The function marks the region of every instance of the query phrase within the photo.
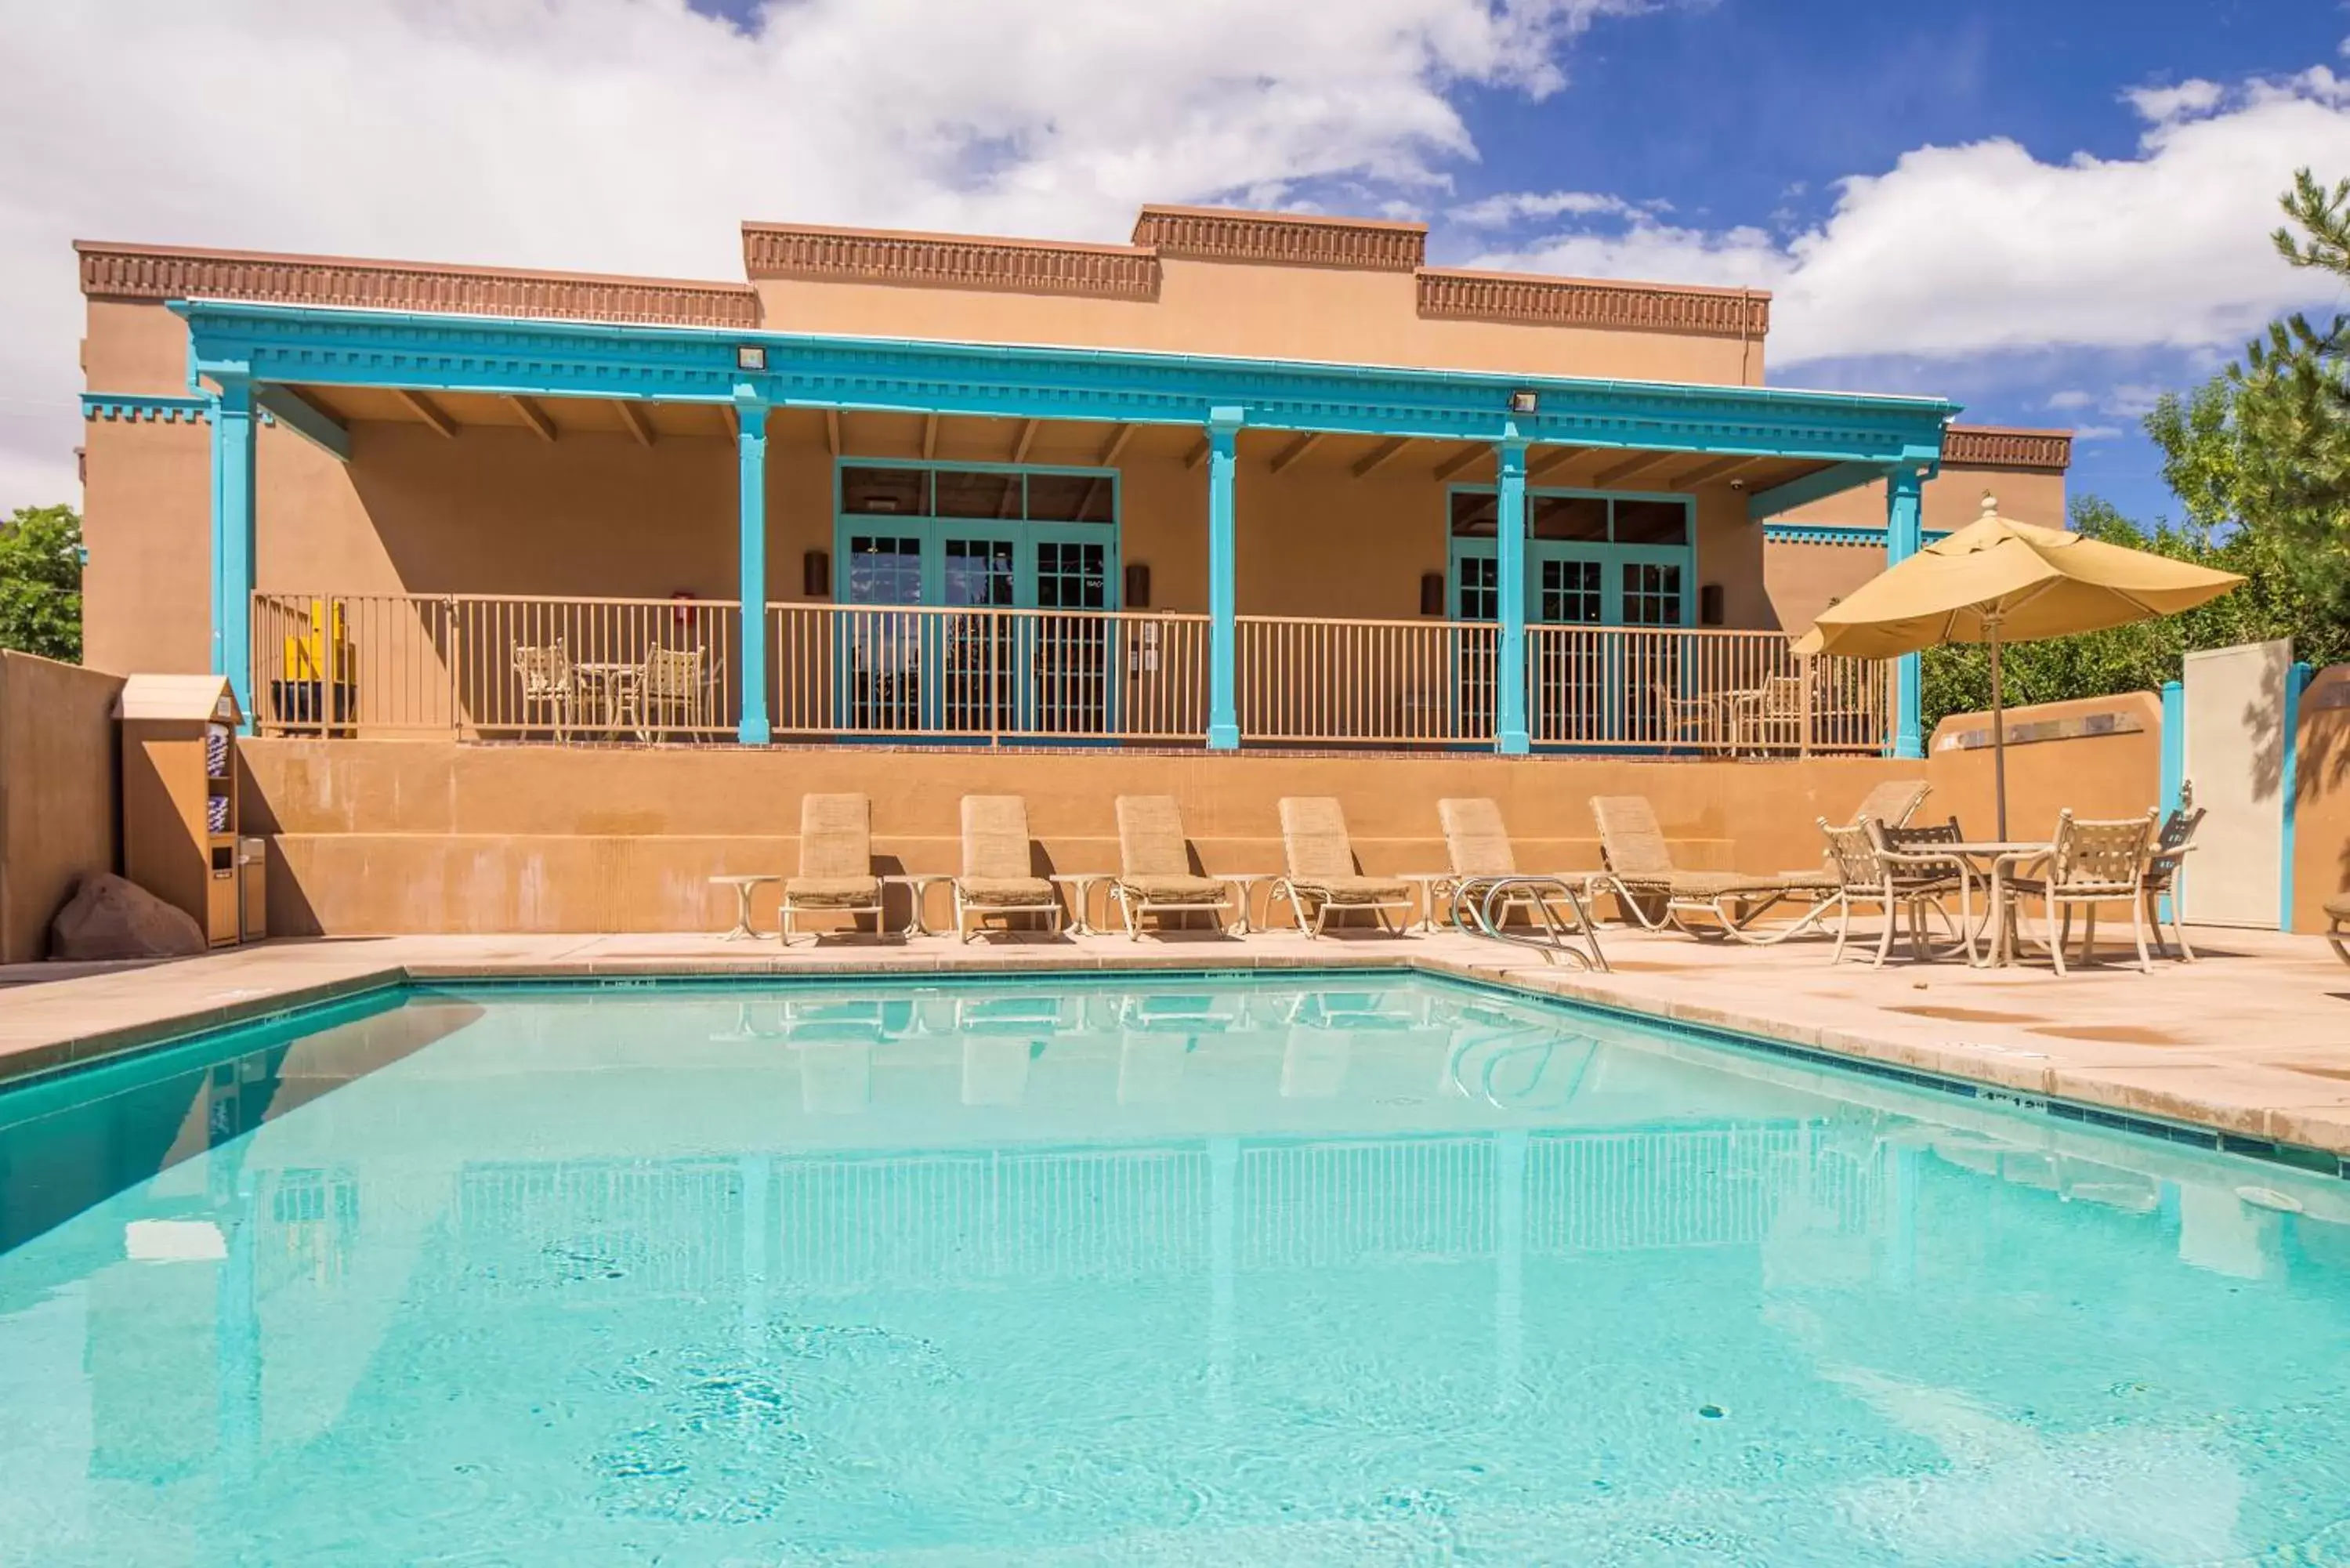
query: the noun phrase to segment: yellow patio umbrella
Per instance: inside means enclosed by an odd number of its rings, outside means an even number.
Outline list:
[[[2001,644],[2075,635],[2181,612],[2218,597],[2245,581],[2242,576],[1997,515],[1995,499],[1986,493],[1979,519],[1895,566],[1825,610],[1795,645],[1795,651],[1887,659],[1951,641],[1989,644],[1998,837],[2006,838],[2004,732],[2000,669]]]

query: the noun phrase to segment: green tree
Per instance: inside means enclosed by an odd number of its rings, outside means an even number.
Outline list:
[[[76,663],[81,656],[81,584],[83,554],[78,514],[68,505],[18,508],[0,528],[0,648],[33,653]]]

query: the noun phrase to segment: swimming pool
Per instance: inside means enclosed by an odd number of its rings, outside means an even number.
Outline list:
[[[49,1563],[2350,1563],[2350,1182],[2042,1116],[1433,980],[1165,978],[414,992],[380,996],[0,1095],[0,1561]]]

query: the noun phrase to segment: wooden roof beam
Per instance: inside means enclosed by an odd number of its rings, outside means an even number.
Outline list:
[[[933,413],[924,415],[923,428],[920,444],[920,455],[925,461],[933,459],[935,455],[939,421],[939,416]]]
[[[1114,428],[1111,436],[1094,462],[1096,466],[1104,467],[1110,466],[1127,445],[1138,427],[1132,424],[1119,424]]]
[[[628,431],[640,445],[650,448],[655,443],[657,433],[644,407],[639,401],[630,399],[611,400]]]
[[[445,439],[454,439],[458,429],[457,422],[449,413],[423,392],[401,389],[396,390],[396,397],[420,420]]]
[[[1638,452],[1594,475],[1590,484],[1593,489],[1606,490],[1623,481],[1655,469],[1684,454],[1671,451]]]
[[[1301,434],[1274,458],[1270,464],[1269,472],[1278,474],[1295,463],[1321,441],[1324,431],[1309,431]]]
[[[1206,460],[1210,451],[1210,441],[1206,436],[1201,436],[1185,455],[1183,464],[1186,470],[1196,469]]]
[[[840,411],[837,409],[827,408],[824,411],[825,437],[827,455],[837,458],[844,452]]]
[[[1679,488],[1692,489],[1700,484],[1728,478],[1765,460],[1750,455],[1738,454],[1721,457],[1706,462],[1684,472],[1669,477],[1669,483]]]
[[[1586,453],[1591,449],[1576,446],[1563,446],[1549,449],[1528,463],[1527,483],[1532,483],[1558,472]]]
[[[1010,461],[1014,463],[1021,463],[1025,462],[1041,421],[1034,417],[1023,421],[1014,446]]]
[[[1396,437],[1386,441],[1351,465],[1350,473],[1357,480],[1367,477],[1403,451],[1409,443],[1409,438]]]
[[[1483,442],[1471,442],[1450,458],[1441,462],[1433,470],[1431,477],[1438,482],[1447,481],[1482,459],[1491,456],[1492,452],[1492,444]]]
[[[558,431],[549,415],[534,398],[520,394],[508,394],[505,400],[525,422],[542,441],[552,443],[557,440]]]

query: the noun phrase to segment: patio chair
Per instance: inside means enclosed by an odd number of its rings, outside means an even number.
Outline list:
[[[1613,890],[1629,918],[1648,929],[1659,929],[1669,924],[1696,938],[1726,937],[1752,945],[1774,945],[1816,925],[1836,903],[1843,883],[1824,870],[1770,873],[1683,871],[1675,866],[1653,807],[1644,795],[1591,798],[1607,870],[1590,880],[1593,890]],[[1767,911],[1792,898],[1813,905],[1792,925],[1757,929],[1756,923]]]
[[[956,934],[965,943],[975,931],[972,918],[1045,917],[1051,935],[1060,934],[1063,909],[1057,891],[1048,880],[1031,872],[1031,843],[1023,797],[1015,795],[964,795],[962,800],[962,873],[951,883]]]
[[[1792,750],[1801,749],[1804,698],[1804,679],[1799,676],[1765,676],[1761,687],[1747,693],[1732,709],[1732,753],[1761,752],[1775,747]]]
[[[543,646],[515,645],[513,649],[514,669],[522,684],[522,717],[527,725],[534,707],[553,709],[555,737],[559,741],[567,739],[576,719],[580,691],[576,670],[562,639]]]
[[[1286,870],[1273,885],[1268,898],[1288,898],[1297,925],[1309,940],[1319,937],[1333,909],[1368,910],[1389,934],[1400,938],[1413,905],[1410,885],[1403,880],[1365,876],[1358,872],[1340,804],[1331,797],[1283,797],[1279,803]],[[1388,911],[1400,911],[1399,918],[1390,925]]]
[[[650,733],[671,729],[691,730],[702,727],[706,715],[708,691],[705,677],[706,651],[697,647],[690,649],[656,648],[649,650],[633,690],[639,724]]]
[[[1659,680],[1651,683],[1659,741],[1669,747],[1689,743],[1701,750],[1720,745],[1722,739],[1719,730],[1722,701],[1717,695],[1684,696],[1669,682]]]
[[[1476,897],[1479,886],[1521,876],[1511,837],[1495,802],[1488,797],[1440,799],[1439,811],[1451,863],[1451,876],[1429,885],[1431,922],[1436,917],[1439,899],[1450,909],[1463,897]],[[1577,909],[1555,895],[1544,899],[1529,888],[1511,890],[1500,902],[1499,918],[1506,919],[1509,909],[1524,909],[1541,918],[1536,903],[1544,904],[1558,929],[1586,935]],[[1592,882],[1591,873],[1541,873],[1583,889]]]
[[[2158,835],[2150,863],[2141,884],[2146,919],[2155,935],[2157,951],[2162,950],[2163,936],[2160,899],[2172,899],[2170,926],[2182,961],[2194,961],[2195,957],[2185,937],[2181,911],[2176,897],[2177,878],[2186,855],[2193,849],[2194,834],[2207,812],[2203,808],[2181,809],[2168,814]]]
[[[2337,955],[2346,963],[2350,963],[2350,942],[2345,942],[2345,939],[2350,939],[2350,894],[2328,900],[2322,908],[2330,923],[2325,936]]]
[[[795,917],[820,911],[829,915],[872,916],[877,934],[883,931],[882,884],[871,872],[870,802],[863,794],[807,794],[802,799],[798,875],[784,880],[779,941],[788,946],[794,934]]]
[[[2067,973],[2064,950],[2070,940],[2072,913],[2078,908],[2085,913],[2080,960],[2085,965],[2094,961],[2096,911],[2100,903],[2126,903],[2131,911],[2140,972],[2150,972],[2151,962],[2147,941],[2143,887],[2150,864],[2159,813],[2150,808],[2143,817],[2101,821],[2075,820],[2068,808],[2061,813],[2053,846],[2047,854],[2023,865],[2045,867],[2044,876],[2009,877],[2005,884],[2006,898],[2018,901],[2039,898],[2049,928],[2046,943],[2059,976]]]
[[[1840,962],[1849,940],[1852,912],[1856,905],[1876,905],[1884,912],[1884,929],[1872,961],[1873,967],[1883,967],[1906,915],[1913,956],[1921,959],[1929,955],[1925,929],[1929,914],[1949,918],[1943,902],[1955,891],[1962,901],[1957,934],[1970,961],[1973,957],[1970,869],[1961,858],[1889,847],[1882,824],[1865,816],[1841,827],[1818,817],[1839,891],[1833,901],[1839,916],[1832,963]]]
[[[1108,895],[1130,940],[1139,940],[1143,917],[1177,915],[1210,913],[1219,931],[1232,906],[1227,880],[1193,874],[1179,805],[1171,795],[1119,795],[1116,802],[1120,853],[1120,875],[1110,883]]]

